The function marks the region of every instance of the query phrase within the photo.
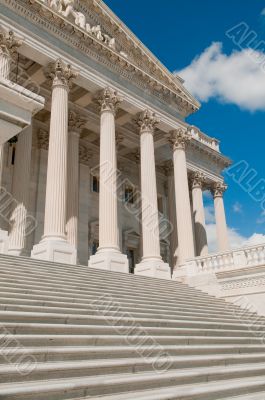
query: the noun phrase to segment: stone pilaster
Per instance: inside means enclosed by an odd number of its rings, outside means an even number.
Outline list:
[[[227,185],[223,183],[216,183],[211,190],[214,199],[214,203],[216,223],[217,235],[218,251],[223,252],[228,251],[230,248],[228,236],[227,226],[226,219],[224,204],[223,195],[227,189]]]
[[[32,257],[37,258],[50,259],[48,260],[70,263],[76,263],[76,249],[67,242],[66,237],[66,204],[67,182],[67,166],[68,144],[68,95],[71,82],[77,75],[69,65],[64,64],[60,59],[49,65],[46,71],[47,75],[52,79],[52,97],[48,161],[45,208],[44,229],[44,234],[42,240],[39,245],[33,247]]]
[[[0,78],[7,79],[8,81],[10,74],[10,70],[12,59],[12,58],[17,51],[17,49],[22,43],[23,42],[15,37],[13,32],[11,31],[7,32],[2,30],[0,32]]]
[[[190,201],[188,179],[186,157],[186,145],[191,138],[189,134],[185,130],[180,128],[178,130],[171,132],[170,141],[173,148],[173,160],[174,170],[175,192],[177,224],[178,236],[178,264],[183,264],[188,259],[194,257],[195,253],[194,248],[193,232]]]
[[[77,250],[78,244],[78,229],[79,207],[79,143],[80,133],[85,123],[85,121],[72,111],[70,111],[69,116],[69,122],[68,151],[68,168],[67,195],[67,216],[66,229],[67,239],[69,243]]]
[[[191,177],[192,202],[193,206],[193,214],[195,233],[195,238],[196,256],[204,256],[208,254],[208,249],[206,229],[205,216],[204,206],[203,199],[203,186],[205,182],[205,176],[199,172],[194,172]]]
[[[153,137],[155,128],[159,122],[152,111],[146,110],[140,116],[138,123],[140,130],[141,167],[141,186],[142,208],[142,230],[143,256],[140,264],[137,264],[135,270],[135,274],[140,275],[150,276],[167,279],[171,279],[171,274],[169,265],[164,263],[160,254],[160,240],[159,223],[157,197],[156,172],[155,166],[154,139]]]
[[[23,131],[18,136],[18,140],[16,146],[16,153],[13,177],[12,192],[15,206],[12,212],[10,220],[10,227],[9,240],[8,253],[14,255],[20,256],[21,255],[28,255],[26,251],[26,246],[27,236],[33,227],[31,226],[33,219],[32,220],[28,218],[29,197],[30,189],[30,176],[31,162],[32,140],[32,125]]]
[[[119,246],[118,213],[117,206],[118,199],[117,194],[117,160],[116,147],[115,118],[116,110],[121,101],[116,91],[110,88],[106,88],[101,94],[99,99],[100,109],[100,182],[99,205],[99,247],[96,255],[90,257],[89,264],[91,267],[129,273],[129,269],[127,257],[121,253]]]

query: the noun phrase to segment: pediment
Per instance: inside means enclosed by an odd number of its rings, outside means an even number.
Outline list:
[[[123,71],[123,75],[134,82],[138,82],[143,89],[148,89],[158,97],[179,109],[184,115],[188,115],[197,110],[201,106],[185,88],[181,79],[173,75],[143,44],[107,6],[102,0],[28,0],[37,11],[38,6],[40,13],[45,16],[66,32],[76,36],[82,41],[82,46],[86,45],[97,51],[100,59],[104,58]]]

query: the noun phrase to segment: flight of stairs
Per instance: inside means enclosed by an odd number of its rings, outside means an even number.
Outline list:
[[[90,399],[115,400],[168,400],[173,399],[198,400],[230,399],[247,400],[265,400],[265,346],[262,339],[265,334],[265,319],[250,315],[235,306],[179,283],[91,269],[87,267],[58,264],[24,258],[0,255],[0,400],[54,400],[69,399],[73,400]]]

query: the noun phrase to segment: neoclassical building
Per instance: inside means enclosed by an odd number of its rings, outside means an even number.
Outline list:
[[[187,117],[198,110],[200,105],[185,88],[183,80],[169,72],[101,0],[2,0],[0,7],[0,116],[1,138],[0,162],[1,180],[1,252],[72,264],[78,263],[92,267],[169,279],[177,268],[193,257],[206,257],[208,252],[203,195],[203,190],[210,190],[214,201],[219,252],[229,251],[223,195],[226,189],[222,175],[223,169],[230,165],[230,160],[221,153],[218,140],[209,136],[186,122]],[[7,113],[4,104],[10,105]]]

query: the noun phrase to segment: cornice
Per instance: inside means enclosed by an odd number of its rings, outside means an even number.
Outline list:
[[[197,139],[192,138],[188,145],[188,148],[193,148],[207,156],[209,159],[219,165],[224,169],[228,167],[232,164],[232,161],[227,157],[223,155],[219,152],[211,148],[207,145],[198,141]]]
[[[184,96],[180,88],[172,86],[161,78],[156,77],[155,74],[146,71],[136,64],[134,60],[124,57],[120,52],[113,49],[66,18],[49,7],[40,0],[3,0],[4,4],[37,25],[59,38],[72,47],[85,54],[129,81],[140,88],[159,98],[159,100],[170,106],[176,108],[184,117],[195,111],[200,107],[190,99]],[[130,45],[135,48],[136,42]],[[151,61],[155,66],[154,60]]]
[[[153,67],[152,71],[158,71],[159,77],[164,79],[166,83],[173,85],[183,92],[184,96],[194,103],[195,106],[200,107],[200,103],[190,94],[182,84],[183,80],[179,77],[172,74],[151,52],[126,26],[112,11],[102,0],[83,0],[83,2],[89,4],[89,8],[94,8],[97,12],[107,19],[110,24],[115,25],[116,29],[118,33],[129,41],[134,43],[134,47],[138,52],[139,58],[149,60]]]

